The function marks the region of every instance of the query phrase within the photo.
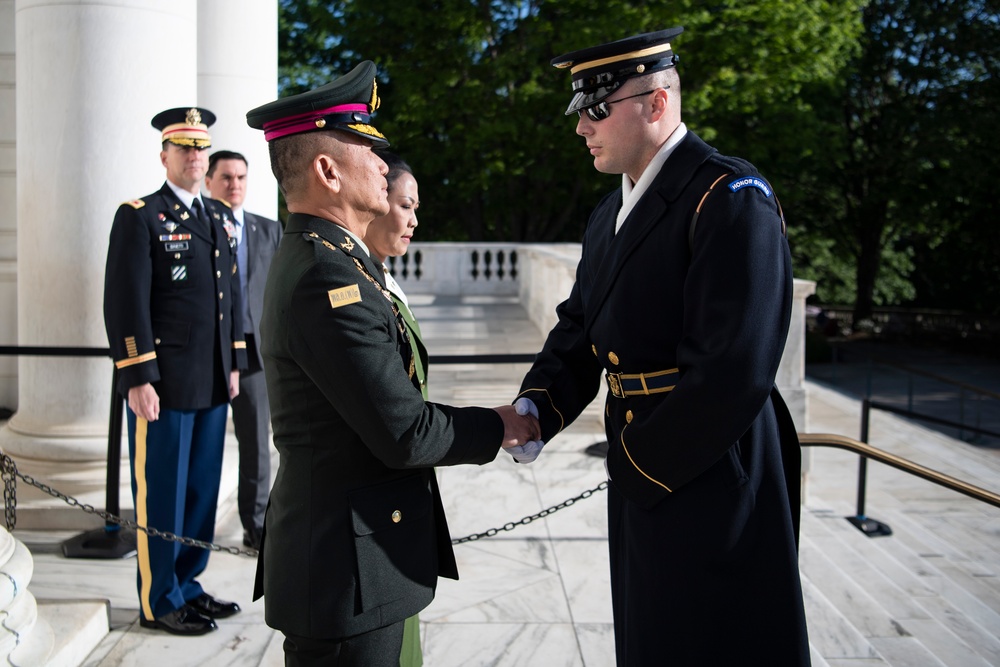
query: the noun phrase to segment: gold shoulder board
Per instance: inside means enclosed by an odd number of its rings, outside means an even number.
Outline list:
[[[139,209],[145,206],[145,202],[140,199],[136,199],[122,203],[127,204],[131,206],[135,209]]]

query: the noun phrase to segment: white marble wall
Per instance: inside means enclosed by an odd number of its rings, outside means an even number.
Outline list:
[[[394,276],[407,294],[433,294],[441,296],[474,295],[509,296],[518,295],[520,281],[524,271],[522,254],[528,246],[511,243],[459,243],[435,242],[435,243],[413,243],[405,258],[407,274],[403,275],[403,258],[396,258]],[[421,255],[420,278],[415,275],[417,253]],[[516,263],[511,263],[511,252],[517,253]],[[473,262],[473,253],[478,253],[478,262]],[[487,264],[485,255],[491,254],[491,262]],[[504,260],[501,265],[498,256],[503,253]],[[512,269],[516,269],[517,277],[511,275]],[[488,267],[491,274],[488,278],[485,274]],[[502,268],[503,276],[497,272]],[[478,276],[473,275],[474,270],[478,272]]]
[[[43,0],[18,0],[15,11],[17,147],[17,297],[18,345],[106,347],[103,317],[103,284],[109,229],[118,204],[159,189],[165,177],[159,158],[160,134],[149,123],[154,114],[165,108],[196,103],[195,1],[120,0],[113,4],[95,0],[56,4]],[[18,411],[0,433],[0,448],[17,459],[22,470],[48,480],[59,479],[67,493],[103,488],[112,367],[110,358],[21,357],[18,361]]]

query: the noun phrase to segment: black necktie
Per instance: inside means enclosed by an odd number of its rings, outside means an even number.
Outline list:
[[[195,215],[201,222],[206,230],[210,232],[211,230],[211,225],[207,214],[202,205],[201,198],[195,198],[193,202],[192,209]]]

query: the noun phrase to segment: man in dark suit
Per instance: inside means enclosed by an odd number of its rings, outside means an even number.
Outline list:
[[[237,321],[241,301],[230,210],[224,203],[199,196],[200,185],[205,172],[213,113],[201,108],[175,108],[156,114],[151,123],[161,134],[161,160],[168,178],[158,192],[120,205],[111,230],[105,280],[104,315],[110,346],[119,376],[118,389],[128,400],[127,416],[132,488],[137,521],[143,525],[202,541],[213,540],[228,402],[238,392],[239,370],[246,367],[245,343]],[[238,604],[215,599],[195,580],[207,564],[209,551],[150,536],[141,531],[137,534],[138,587],[141,626],[181,635],[199,635],[216,629],[215,620],[238,613]]]
[[[222,150],[210,155],[205,185],[213,198],[230,204],[237,245],[237,260],[243,307],[240,321],[245,339],[249,368],[240,374],[239,393],[232,401],[233,424],[239,447],[238,512],[244,529],[243,544],[258,549],[270,484],[270,444],[269,433],[270,417],[265,380],[259,346],[264,287],[271,260],[281,238],[282,228],[277,221],[245,211],[243,205],[246,196],[248,165],[245,157],[237,152]]]
[[[457,568],[432,466],[490,462],[502,446],[517,446],[538,437],[536,421],[516,416],[513,406],[456,408],[423,401],[405,324],[384,283],[383,274],[362,241],[370,221],[388,212],[386,165],[371,149],[388,143],[369,120],[378,105],[374,64],[367,60],[345,76],[315,90],[267,104],[247,113],[249,126],[262,130],[269,144],[271,165],[290,211],[284,235],[274,259],[265,290],[261,342],[279,464],[265,519],[254,599],[264,594],[266,623],[284,633],[286,665],[354,665],[368,667],[398,667],[405,620],[431,603],[438,576],[457,578]]]
[[[771,187],[748,162],[720,155],[681,123],[680,82],[670,41],[682,32],[680,28],[641,35],[566,54],[551,61],[558,67],[571,68],[574,94],[566,114],[579,113],[576,133],[584,139],[597,171],[622,175],[622,187],[606,195],[590,217],[572,293],[557,309],[559,320],[522,384],[518,408],[537,415],[546,441],[574,420],[596,395],[603,371],[609,390],[606,407],[609,543],[617,660],[619,665],[808,665],[809,651],[797,563],[799,452],[794,426],[773,383],[789,326],[793,282],[783,216]]]

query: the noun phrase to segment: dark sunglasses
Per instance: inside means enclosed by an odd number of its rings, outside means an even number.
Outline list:
[[[596,122],[608,118],[611,112],[610,105],[623,101],[651,94],[661,88],[656,88],[644,92],[610,101],[605,100],[594,105],[578,111],[578,115],[582,117],[582,113],[586,113],[589,119]],[[668,89],[670,86],[662,86],[663,89]]]

